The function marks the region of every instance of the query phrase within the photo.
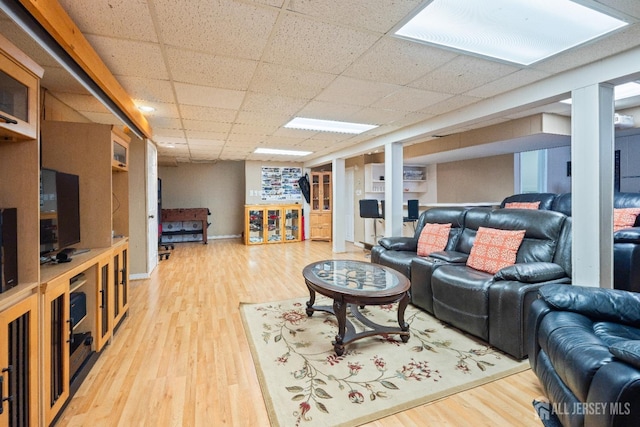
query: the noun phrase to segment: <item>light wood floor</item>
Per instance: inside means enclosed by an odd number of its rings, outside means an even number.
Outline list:
[[[246,247],[238,240],[210,240],[208,246],[197,243],[177,244],[169,260],[161,261],[149,280],[131,281],[130,310],[128,316],[55,425],[65,426],[269,426],[269,421],[238,310],[239,302],[264,302],[308,295],[301,273],[304,265],[326,258],[367,259],[362,249],[349,245],[346,254],[332,254],[330,242],[310,242]],[[439,426],[541,426],[532,409],[531,400],[543,394],[534,374],[528,371],[368,424],[374,426],[434,425]]]

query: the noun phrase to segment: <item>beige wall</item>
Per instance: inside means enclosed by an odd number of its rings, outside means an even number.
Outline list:
[[[506,197],[514,193],[514,154],[503,155],[446,163],[437,164],[437,191],[439,203],[488,202],[500,202]]]
[[[191,164],[179,163],[177,167],[158,167],[158,176],[162,181],[162,194],[163,208],[208,208],[210,211],[208,236],[217,237],[240,236],[244,229],[243,224],[245,184],[245,169],[244,162],[238,161],[223,161],[211,164]]]

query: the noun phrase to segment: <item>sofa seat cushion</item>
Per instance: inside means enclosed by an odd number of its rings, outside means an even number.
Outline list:
[[[403,274],[408,278],[410,278],[410,271],[411,261],[417,256],[416,252],[404,251],[382,251],[377,254],[376,263],[389,267]]]
[[[433,310],[436,317],[459,328],[488,341],[488,335],[489,299],[488,290],[493,281],[493,275],[476,270],[463,265],[443,265],[435,270],[432,276]]]
[[[594,332],[594,323],[587,317],[577,313],[554,311],[547,314],[541,322],[537,336],[540,347],[548,357],[555,370],[562,381],[580,401],[585,402],[594,376],[599,369],[613,360],[613,356],[609,351],[609,345],[597,336]]]

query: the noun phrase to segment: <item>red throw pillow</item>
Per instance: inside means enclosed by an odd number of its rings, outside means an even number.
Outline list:
[[[515,264],[518,250],[523,240],[526,230],[502,230],[483,227],[479,227],[467,261],[467,266],[482,271],[492,274],[496,273],[503,268]]]
[[[614,211],[614,227],[613,231],[615,232],[621,229],[632,227],[634,226],[637,217],[640,213],[640,208],[615,208]]]
[[[428,256],[430,253],[444,250],[447,244],[452,224],[450,223],[446,224],[426,223],[422,230],[418,241],[417,252],[417,256]]]
[[[509,202],[505,203],[505,208],[518,209],[531,209],[535,210],[539,209],[540,201],[536,202]]]

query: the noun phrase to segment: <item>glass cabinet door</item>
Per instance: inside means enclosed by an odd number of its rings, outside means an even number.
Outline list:
[[[295,240],[299,240],[299,227],[300,219],[298,216],[298,209],[285,209],[285,237],[287,241]]]
[[[262,210],[261,210],[249,210],[249,243],[262,243],[264,240],[263,212]]]
[[[321,210],[320,199],[320,177],[316,174],[312,174],[311,193],[312,197],[311,204],[311,210]]]
[[[322,174],[322,195],[323,201],[322,199],[323,206],[322,204],[322,209],[326,211],[332,211],[331,202],[331,176],[328,174]]]
[[[268,242],[278,242],[282,241],[281,228],[281,209],[267,209],[267,224]]]

